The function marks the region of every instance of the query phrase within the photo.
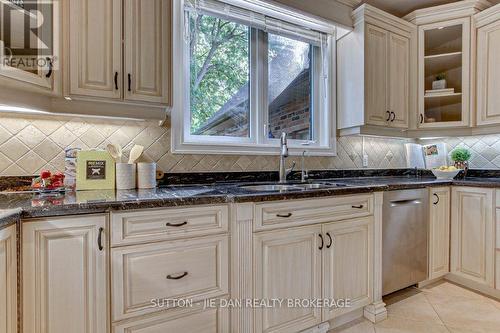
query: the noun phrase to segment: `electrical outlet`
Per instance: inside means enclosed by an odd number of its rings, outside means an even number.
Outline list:
[[[363,157],[363,167],[368,167],[369,163],[368,155],[366,154],[364,154]]]

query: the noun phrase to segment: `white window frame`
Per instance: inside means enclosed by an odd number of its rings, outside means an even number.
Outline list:
[[[267,67],[257,62],[258,56],[251,56],[250,75],[251,84],[250,97],[249,137],[234,137],[195,135],[190,134],[191,114],[189,105],[190,95],[188,75],[189,71],[189,55],[184,36],[184,0],[175,0],[173,11],[173,92],[174,100],[171,117],[172,122],[171,131],[171,149],[173,154],[234,154],[257,155],[279,155],[279,139],[267,139],[267,125],[268,110],[267,87],[259,84],[257,77],[267,74]],[[313,103],[321,104],[321,97],[315,98],[324,94],[326,103],[321,109],[313,108],[314,115],[313,119],[314,123],[311,129],[317,133],[316,141],[289,140],[290,155],[298,155],[305,151],[312,156],[336,156],[336,71],[335,28],[333,24],[311,17],[278,5],[270,5],[266,2],[266,10],[272,10],[274,16],[289,19],[290,21],[307,20],[318,24],[331,26],[332,31],[329,35],[328,49],[322,51],[327,53],[327,58],[330,62],[328,68],[328,82],[326,91],[319,91],[314,97]],[[259,43],[262,39],[258,37],[253,28],[250,37],[250,53],[266,52],[267,58],[267,44]],[[222,0],[223,2],[237,4],[257,5],[261,4],[262,0]],[[314,83],[323,90],[326,85]],[[316,55],[313,65],[318,63]]]

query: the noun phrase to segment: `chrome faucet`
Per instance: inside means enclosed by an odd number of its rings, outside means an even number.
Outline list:
[[[279,182],[282,183],[286,183],[288,175],[292,172],[295,166],[295,162],[293,162],[293,164],[291,168],[290,169],[286,169],[285,164],[286,166],[286,159],[289,155],[287,143],[287,134],[284,132],[282,132],[280,142],[280,156],[279,177]]]
[[[304,183],[309,179],[309,176],[308,171],[305,167],[305,157],[307,152],[305,151],[304,150],[302,154],[301,165],[301,182]]]

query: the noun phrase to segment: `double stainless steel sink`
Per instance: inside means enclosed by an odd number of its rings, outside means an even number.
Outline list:
[[[280,192],[299,191],[303,191],[319,189],[326,189],[342,187],[346,187],[348,185],[342,183],[322,182],[318,182],[316,183],[301,183],[293,184],[295,183],[287,184],[274,183],[270,184],[257,184],[259,185],[247,184],[238,186],[239,188],[255,192]]]

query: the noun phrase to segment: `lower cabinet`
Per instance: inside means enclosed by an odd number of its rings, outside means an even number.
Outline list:
[[[449,271],[450,245],[450,187],[442,187],[438,188],[430,188],[430,201],[429,205],[430,209],[429,230],[429,279],[436,279],[446,275]]]
[[[323,237],[326,236],[323,254],[323,297],[341,302],[349,302],[347,307],[337,307],[323,308],[323,322],[348,312],[364,307],[372,302],[373,288],[373,252],[372,248],[373,218],[367,217],[341,223],[331,223],[323,226]]]
[[[72,217],[30,220],[22,222],[23,298],[23,332],[58,333],[102,333],[109,332],[108,263],[108,220],[106,215],[84,215]]]
[[[112,302],[113,306],[112,317],[113,322],[160,311],[177,305],[162,302],[159,307],[157,300],[192,300],[196,302],[206,299],[225,295],[229,293],[228,242],[228,235],[220,235],[184,240],[179,240],[113,248],[111,252],[112,289],[113,293]]]
[[[17,333],[17,264],[16,231],[16,225],[14,225],[0,230],[0,315],[0,333]]]
[[[144,317],[133,321],[115,325],[112,333],[184,333],[229,333],[229,314],[227,309],[213,308],[204,309],[202,304],[197,304],[191,308],[182,308],[171,310],[161,314],[149,317]]]
[[[256,309],[254,316],[255,332],[297,332],[363,307],[371,303],[373,298],[373,253],[372,249],[373,227],[373,217],[365,217],[345,221],[256,233],[254,237],[254,290],[256,299],[285,299],[284,303],[280,306]],[[322,307],[308,307],[310,300],[319,300],[324,303]],[[329,307],[335,301],[338,306],[345,300],[347,307]]]
[[[451,205],[452,209],[451,238],[451,273],[461,278],[469,280],[490,287],[494,287],[494,254],[495,256],[493,213],[493,190],[485,188],[461,187],[454,187],[452,190],[452,200]]]
[[[320,299],[322,295],[321,284],[321,255],[320,245],[325,242],[320,239],[322,229],[320,224],[314,226],[285,229],[275,231],[258,233],[254,237],[254,277],[255,291],[254,298],[259,299],[304,300]],[[256,308],[254,314],[255,332],[298,332],[321,323],[321,312],[320,308],[290,305],[286,301],[281,306],[276,305],[269,308]]]

